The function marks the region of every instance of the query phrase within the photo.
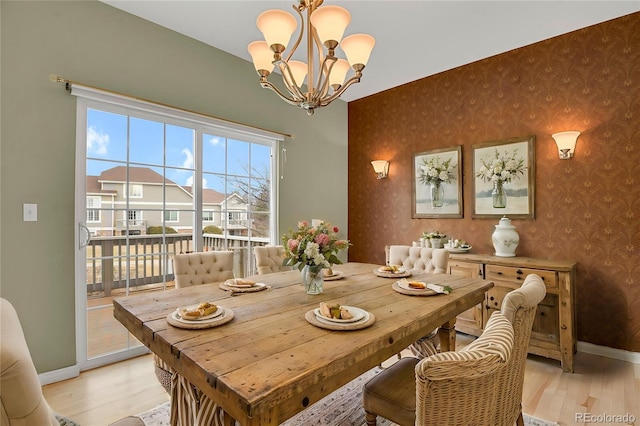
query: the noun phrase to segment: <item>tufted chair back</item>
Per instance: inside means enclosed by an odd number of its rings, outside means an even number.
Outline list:
[[[223,282],[228,279],[234,278],[233,267],[233,259],[234,253],[231,251],[211,251],[207,252],[202,252],[183,254],[176,254],[173,259],[173,263],[176,288],[181,288],[210,283]]]
[[[3,298],[0,301],[0,407],[0,424],[9,426],[14,425],[43,425],[58,426],[58,422],[42,393],[42,389],[25,338],[17,313],[10,302]]]
[[[273,246],[258,246],[254,247],[254,251],[256,262],[256,267],[259,275],[289,270],[291,270],[292,266],[282,266],[284,259],[284,247],[281,245],[277,245]]]
[[[404,245],[390,245],[386,251],[388,252],[387,264],[401,266],[409,270],[418,270],[430,273],[434,273],[438,274],[447,272],[449,253],[446,249],[436,249],[421,247],[416,247]]]
[[[537,305],[542,301],[546,294],[546,287],[541,277],[535,274],[528,274],[521,287],[508,293],[502,301],[501,312],[513,325],[515,340],[513,352],[504,370],[500,372],[498,379],[500,387],[510,391],[499,393],[495,415],[492,425],[499,426],[511,426],[515,423],[523,424],[521,404],[522,400],[525,366],[533,323],[536,315]]]

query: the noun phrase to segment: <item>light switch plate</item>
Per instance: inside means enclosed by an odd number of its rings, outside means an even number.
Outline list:
[[[25,204],[27,203],[23,204],[23,221],[37,221],[37,204]]]

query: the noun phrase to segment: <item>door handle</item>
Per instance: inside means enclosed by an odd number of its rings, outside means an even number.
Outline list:
[[[78,243],[79,247],[78,247],[80,250],[86,247],[89,243],[91,239],[91,234],[89,229],[84,225],[80,223],[78,225]]]

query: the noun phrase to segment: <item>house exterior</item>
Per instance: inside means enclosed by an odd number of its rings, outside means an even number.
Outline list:
[[[170,227],[181,233],[192,233],[195,213],[193,202],[193,188],[189,186],[182,186],[164,177],[150,168],[117,166],[104,171],[97,176],[86,176],[86,225],[93,236],[138,235],[147,234],[149,227]],[[226,195],[212,189],[203,189],[202,228],[212,225],[221,229],[227,235],[243,236],[247,234],[249,227],[247,212],[248,205],[238,193]],[[129,175],[129,184],[127,188],[127,171]]]

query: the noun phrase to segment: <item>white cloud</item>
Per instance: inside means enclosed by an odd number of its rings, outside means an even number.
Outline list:
[[[182,167],[187,168],[193,168],[194,161],[193,160],[193,154],[190,150],[186,148],[182,150],[182,154],[186,155],[185,156],[185,160],[183,162]]]
[[[220,137],[212,137],[209,141],[210,144],[214,146],[216,146],[220,144],[224,141],[224,139]]]
[[[110,142],[109,134],[105,133],[100,133],[92,126],[90,126],[87,131],[87,153],[95,154],[100,155],[107,155],[107,148]]]

